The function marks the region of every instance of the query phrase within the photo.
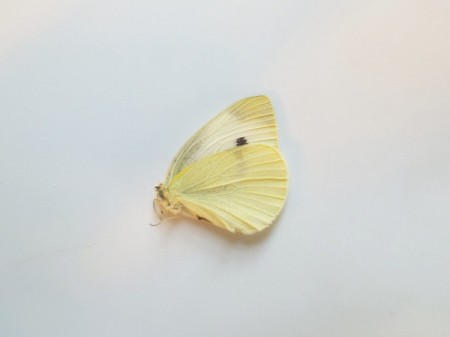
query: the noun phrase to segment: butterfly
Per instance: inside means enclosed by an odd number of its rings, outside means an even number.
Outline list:
[[[260,231],[271,225],[281,211],[285,202],[288,186],[288,177],[286,164],[278,148],[277,127],[273,108],[268,96],[255,96],[242,99],[229,106],[195,133],[178,152],[171,164],[164,182],[155,187],[156,195],[153,206],[160,219],[184,216],[206,221],[231,232],[240,232],[244,234],[252,234]]]

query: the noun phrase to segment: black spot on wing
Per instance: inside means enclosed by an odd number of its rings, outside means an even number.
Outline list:
[[[247,139],[244,137],[240,137],[236,139],[236,146],[242,146],[248,144]]]

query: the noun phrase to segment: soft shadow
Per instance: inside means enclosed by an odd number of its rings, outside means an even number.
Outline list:
[[[165,221],[160,225],[156,227],[163,226],[169,227],[165,231],[166,239],[175,233],[179,227],[177,226],[194,226],[213,235],[218,238],[223,240],[232,245],[236,245],[252,247],[260,244],[263,242],[276,230],[278,219],[270,226],[262,231],[251,235],[246,235],[238,232],[232,233],[222,228],[216,226],[206,221],[193,219],[186,217],[180,217]],[[281,213],[279,217],[281,219]]]
[[[258,245],[265,241],[268,237],[275,229],[277,221],[273,224],[267,228],[260,232],[250,235],[246,235],[238,232],[232,233],[222,228],[216,226],[210,223],[205,221],[192,219],[192,221],[189,221],[191,226],[201,226],[205,230],[211,232],[216,236],[230,244],[234,245],[253,246]]]

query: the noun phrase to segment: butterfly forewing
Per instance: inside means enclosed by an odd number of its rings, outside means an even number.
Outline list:
[[[185,145],[178,152],[170,166],[166,179],[166,185],[169,185],[171,180],[186,167],[207,157],[220,152],[240,146],[248,144],[265,144],[274,147],[278,147],[276,122],[271,102],[266,96],[255,96],[240,100],[227,108],[208,123],[189,139]]]

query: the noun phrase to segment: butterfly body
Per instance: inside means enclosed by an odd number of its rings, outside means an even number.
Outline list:
[[[213,119],[195,134],[181,149],[170,166],[166,182],[156,187],[155,207],[162,218],[182,215],[207,221],[233,232],[237,231],[246,234],[252,234],[269,226],[279,214],[284,204],[287,191],[287,167],[278,149],[276,125],[272,105],[266,96],[255,96],[238,101]]]

